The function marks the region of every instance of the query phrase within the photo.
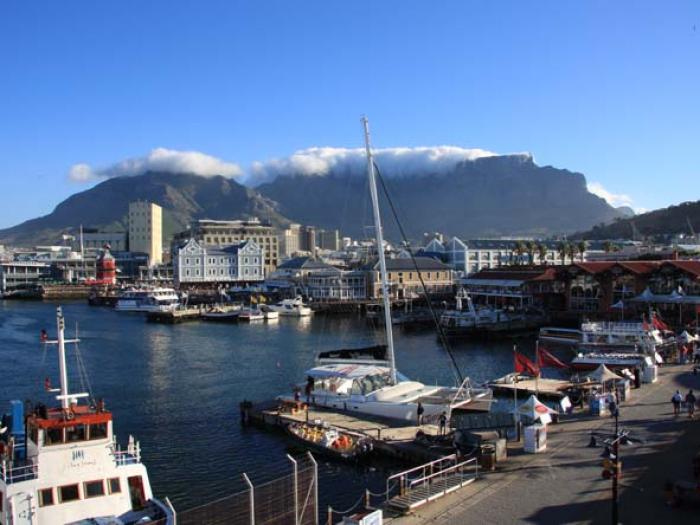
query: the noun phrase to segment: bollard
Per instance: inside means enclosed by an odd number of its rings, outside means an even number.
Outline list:
[[[327,525],[333,525],[332,518],[332,513],[333,511],[331,506],[328,506],[327,517]]]

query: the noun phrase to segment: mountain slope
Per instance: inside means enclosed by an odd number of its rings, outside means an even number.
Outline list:
[[[581,174],[555,168],[537,166],[527,154],[483,158],[460,163],[448,173],[393,178],[390,173],[382,174],[409,237],[418,238],[423,232],[438,231],[463,237],[510,235],[547,235],[577,231],[601,222],[609,221],[624,214],[587,191],[585,177]],[[274,180],[256,187],[261,194],[279,203],[279,212],[294,221],[329,228],[336,228],[354,236],[363,235],[369,222],[367,183],[362,173],[331,172],[323,176],[295,175],[279,176]],[[389,237],[397,238],[397,230],[391,221],[384,219]],[[388,206],[382,204],[384,215],[388,217]]]
[[[700,201],[687,202],[638,215],[632,218],[618,219],[608,224],[597,225],[590,230],[575,235],[579,238],[594,239],[621,239],[625,238],[632,239],[635,235],[632,229],[636,228],[640,236],[660,236],[668,234],[690,233],[689,220],[696,233],[700,231]]]
[[[261,196],[257,192],[230,179],[219,176],[203,177],[198,175],[149,172],[140,176],[111,178],[86,191],[73,195],[58,205],[51,214],[0,231],[0,243],[23,246],[57,242],[62,232],[76,232],[80,226],[126,231],[127,226],[128,203],[137,200],[148,200],[163,207],[164,233],[166,237],[175,232],[184,230],[192,219],[202,218],[217,219],[231,219],[255,216],[279,225],[289,222],[275,211],[275,204]]]

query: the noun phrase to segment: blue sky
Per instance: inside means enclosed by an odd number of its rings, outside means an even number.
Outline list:
[[[480,148],[501,153],[530,151],[538,162],[579,171],[611,193],[628,195],[635,207],[649,209],[699,198],[700,146],[700,2],[436,1],[164,1],[38,2],[5,0],[0,5],[0,228],[49,212],[65,197],[88,186],[68,181],[69,168],[78,162],[101,167],[162,147],[203,152],[247,168],[252,162],[290,155],[297,150],[314,146],[357,147],[362,143],[359,115],[369,115],[376,147],[451,145]]]

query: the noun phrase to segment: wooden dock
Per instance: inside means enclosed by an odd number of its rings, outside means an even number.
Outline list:
[[[494,394],[501,394],[514,396],[516,390],[518,397],[524,398],[530,395],[536,395],[539,397],[559,400],[566,396],[568,391],[575,388],[580,388],[577,384],[567,380],[543,378],[538,379],[520,376],[515,383],[511,382],[510,377],[507,376],[488,383],[488,386],[493,390]]]
[[[428,424],[420,426],[408,424],[402,425],[376,418],[347,412],[339,412],[313,407],[306,410],[295,411],[281,410],[277,403],[273,401],[261,404],[254,405],[250,413],[251,421],[262,426],[282,429],[292,422],[322,421],[340,429],[360,433],[372,439],[374,450],[388,457],[411,462],[424,462],[434,460],[444,455],[444,451],[426,447],[414,441],[416,434],[420,431],[428,435],[437,435],[440,431],[436,425]]]
[[[194,307],[185,307],[169,311],[157,312],[149,312],[147,315],[147,321],[149,322],[169,324],[178,324],[183,322],[199,320],[203,311],[201,307],[198,306]]]

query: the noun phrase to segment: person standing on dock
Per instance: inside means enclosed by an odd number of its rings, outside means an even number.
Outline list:
[[[694,395],[692,390],[689,390],[689,391],[685,398],[689,418],[693,418],[695,409],[696,399],[695,395]]]
[[[439,432],[442,437],[446,434],[447,416],[446,412],[444,411],[440,414],[439,421]]]
[[[672,397],[671,401],[673,405],[674,415],[674,416],[678,416],[680,413],[681,408],[681,404],[683,400],[682,395],[681,395],[679,390],[677,390],[675,394]]]
[[[424,408],[421,402],[419,401],[417,405],[417,425],[422,427],[423,421]]]

